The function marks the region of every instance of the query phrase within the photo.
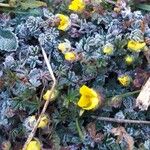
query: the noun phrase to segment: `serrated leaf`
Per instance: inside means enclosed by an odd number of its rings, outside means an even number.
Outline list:
[[[21,8],[26,10],[27,9],[31,9],[41,7],[46,7],[47,5],[45,2],[33,0],[28,0],[25,2],[21,2]]]

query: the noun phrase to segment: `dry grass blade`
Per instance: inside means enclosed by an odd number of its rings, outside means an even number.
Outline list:
[[[37,128],[42,116],[45,112],[48,106],[53,92],[54,92],[56,84],[56,79],[55,77],[52,69],[46,54],[45,50],[41,47],[43,56],[47,66],[50,74],[52,78],[53,82],[52,86],[50,90],[51,92],[49,96],[49,100],[46,101],[42,110],[36,123],[34,127],[28,137],[27,140],[24,145],[22,150],[26,150],[27,147],[30,142],[33,138],[36,132]]]
[[[9,4],[1,3],[0,2],[0,7],[11,7]]]
[[[136,120],[122,119],[118,119],[106,117],[102,117],[92,116],[92,118],[102,121],[105,121],[117,123],[123,123],[132,124],[130,123],[135,124],[145,124],[150,125],[150,121]]]

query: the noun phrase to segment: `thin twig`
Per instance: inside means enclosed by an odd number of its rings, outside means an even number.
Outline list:
[[[39,117],[34,127],[28,137],[27,140],[24,145],[22,150],[26,150],[27,147],[30,142],[33,138],[35,134],[38,127],[39,121],[40,123],[41,118],[45,112],[48,106],[53,92],[54,92],[56,84],[56,79],[55,77],[52,69],[46,54],[45,50],[41,47],[43,56],[44,56],[44,59],[46,63],[47,67],[52,78],[53,82],[52,86],[50,90],[51,92],[49,96],[49,98],[45,103],[40,115],[39,116]]]
[[[136,120],[122,119],[118,119],[106,117],[102,117],[92,116],[92,118],[102,121],[105,121],[119,123],[126,123],[139,124],[145,124],[150,125],[150,121]]]
[[[45,83],[43,83],[43,87],[41,92],[39,101],[41,102],[43,97],[43,95],[45,88]],[[38,109],[38,115],[40,113],[40,109]]]

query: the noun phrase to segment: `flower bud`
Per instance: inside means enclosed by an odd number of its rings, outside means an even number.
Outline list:
[[[126,86],[128,86],[131,82],[132,78],[130,76],[126,75],[122,75],[118,77],[118,79],[121,85]]]
[[[42,148],[40,141],[37,139],[33,139],[35,140],[30,141],[26,149],[27,150],[41,150],[41,146]]]
[[[130,55],[128,55],[125,57],[125,61],[127,65],[131,65],[134,61],[134,57]]]
[[[106,44],[103,48],[103,52],[107,55],[109,55],[113,54],[114,48],[112,44],[110,43]]]
[[[54,90],[52,94],[51,94],[51,90],[47,90],[47,91],[43,96],[44,101],[45,100],[49,100],[50,93],[51,95],[50,102],[51,101],[55,100],[56,96],[57,98],[58,92],[57,90]]]
[[[65,59],[68,61],[75,61],[76,59],[76,54],[73,52],[66,52],[65,55]]]

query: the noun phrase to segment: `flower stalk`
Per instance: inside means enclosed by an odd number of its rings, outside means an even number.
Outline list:
[[[84,138],[84,134],[83,134],[79,124],[79,121],[77,117],[76,120],[76,126],[79,136],[82,142]]]

